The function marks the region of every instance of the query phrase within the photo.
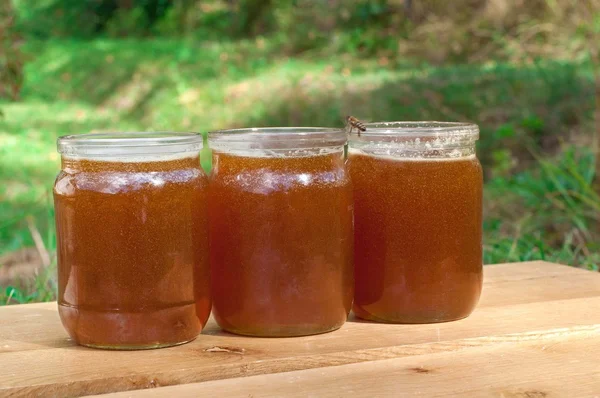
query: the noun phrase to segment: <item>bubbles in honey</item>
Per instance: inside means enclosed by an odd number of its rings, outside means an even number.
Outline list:
[[[215,318],[221,327],[234,333],[263,336],[285,336],[314,334],[336,329],[344,323],[350,309],[353,293],[352,242],[352,194],[341,151],[331,154],[307,156],[243,156],[214,152],[213,171],[211,178],[209,200],[212,281]]]
[[[355,267],[356,275],[354,311],[360,317],[384,322],[421,323],[444,321],[465,317],[472,311],[480,295],[482,279],[482,170],[476,156],[435,158],[387,156],[374,155],[352,150],[349,157],[349,167],[353,183],[355,212]]]
[[[142,348],[178,344],[195,338],[207,320],[210,310],[207,221],[206,208],[207,178],[200,168],[197,156],[186,156],[168,160],[160,158],[148,162],[92,160],[63,157],[63,170],[57,178],[54,191],[58,240],[59,310],[63,324],[73,338],[80,344],[109,348]]]

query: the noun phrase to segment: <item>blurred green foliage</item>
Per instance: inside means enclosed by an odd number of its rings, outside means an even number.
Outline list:
[[[53,36],[80,38],[88,38],[104,33],[115,36],[130,35],[144,35],[150,33],[154,25],[166,16],[173,2],[168,0],[41,0],[33,2],[29,0],[14,0],[15,6],[18,11],[21,30],[29,36],[43,38]]]
[[[486,184],[486,200],[493,202],[499,211],[487,215],[484,226],[486,233],[484,262],[491,263],[516,261],[543,260],[570,264],[598,271],[600,264],[600,243],[597,226],[600,221],[600,195],[592,187],[595,175],[595,160],[592,150],[567,146],[561,152],[561,156],[551,160],[537,156],[539,167],[519,173],[510,179],[496,178]]]
[[[22,42],[21,37],[16,28],[16,16],[14,10],[10,1],[4,1],[0,3],[0,99],[3,98],[17,99],[23,82],[24,68],[24,61],[20,49]],[[0,110],[0,118],[3,114]]]
[[[587,20],[598,10],[597,0],[582,2],[574,0],[534,0],[514,2],[503,0],[458,0],[450,2],[443,0],[232,0],[51,0],[13,0],[19,17],[19,27],[26,35],[39,38],[56,37],[74,38],[107,37],[191,36],[199,40],[226,40],[260,35],[279,38],[282,46],[291,54],[319,48],[329,53],[357,52],[363,55],[395,56],[402,55],[416,56],[431,62],[480,62],[491,58],[498,59],[528,58],[566,51],[576,53],[584,49],[600,18],[588,24]],[[519,37],[519,47],[511,41]]]

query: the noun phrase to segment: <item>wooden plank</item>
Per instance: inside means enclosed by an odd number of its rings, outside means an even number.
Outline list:
[[[497,306],[557,300],[568,298],[580,298],[597,296],[600,291],[600,273],[595,273],[585,270],[544,262],[531,262],[529,263],[517,263],[484,267],[484,287],[478,307]]]
[[[516,340],[510,343],[497,343],[481,346],[476,345],[463,350],[331,367],[183,385],[102,395],[107,398],[132,397],[184,397],[211,396],[244,397],[341,397],[352,396],[379,397],[383,396],[472,397],[540,398],[545,397],[600,397],[600,326],[575,331],[540,336],[536,339]]]
[[[330,366],[455,350],[454,341],[468,339],[504,339],[507,334],[520,334],[562,328],[570,329],[600,324],[600,275],[594,273],[546,263],[534,262],[486,267],[484,294],[481,305],[472,316],[462,321],[429,325],[388,325],[351,321],[338,331],[323,335],[289,339],[263,339],[239,337],[221,332],[212,321],[195,342],[183,346],[151,351],[123,352],[100,351],[73,346],[59,323],[55,303],[28,305],[1,308],[0,341],[0,360],[3,370],[0,374],[0,394],[44,394],[69,396],[127,390],[177,384]],[[25,363],[28,371],[22,371]]]

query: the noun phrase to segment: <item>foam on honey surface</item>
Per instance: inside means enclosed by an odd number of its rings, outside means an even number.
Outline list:
[[[420,155],[415,155],[409,152],[393,149],[389,149],[385,151],[381,151],[378,147],[378,151],[366,150],[367,151],[354,148],[349,148],[348,153],[350,155],[360,155],[369,156],[395,161],[432,162],[437,161],[441,161],[445,162],[450,161],[463,161],[477,158],[475,154],[462,155],[457,149],[447,154],[429,157]],[[427,152],[425,150],[418,152],[421,153]]]
[[[260,148],[254,149],[255,148],[241,149],[229,149],[216,147],[211,148],[216,151],[228,154],[228,155],[255,158],[276,158],[299,157],[309,157],[327,155],[331,154],[342,151],[342,147],[315,148],[297,149],[286,149],[272,150]]]
[[[161,162],[179,160],[183,159],[199,157],[199,152],[192,151],[194,152],[175,153],[167,154],[141,154],[129,155],[125,153],[118,155],[115,154],[107,155],[100,153],[81,155],[77,155],[63,154],[62,156],[65,160],[78,161],[92,161],[107,162],[130,163],[138,163]]]

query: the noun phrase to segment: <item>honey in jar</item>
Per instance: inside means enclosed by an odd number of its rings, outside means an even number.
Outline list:
[[[119,134],[87,134],[60,138],[58,144],[62,157],[62,169],[55,182],[54,192],[58,247],[59,314],[66,330],[78,344],[106,349],[139,349],[169,346],[193,340],[200,332],[210,313],[207,207],[207,178],[200,166],[198,155],[203,139],[195,134],[151,133],[123,133]]]
[[[257,336],[294,336],[321,333],[337,329],[346,321],[353,298],[353,277],[352,192],[343,157],[343,146],[347,139],[341,130],[311,128],[242,129],[209,133],[209,142],[214,154],[209,193],[209,212],[213,313],[218,324],[227,331],[239,334]]]
[[[356,278],[353,312],[359,317],[374,321],[400,323],[426,323],[456,320],[468,316],[477,304],[482,286],[482,169],[475,155],[475,142],[478,136],[478,126],[457,123],[409,122],[367,124],[365,133],[350,138],[349,165],[354,191],[355,217],[355,256]]]

